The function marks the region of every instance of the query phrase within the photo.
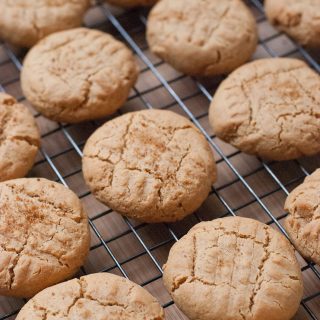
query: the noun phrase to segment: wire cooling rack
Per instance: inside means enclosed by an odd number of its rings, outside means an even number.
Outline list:
[[[283,204],[287,194],[309,174],[320,166],[320,156],[286,162],[264,162],[255,157],[246,155],[217,139],[214,135],[208,123],[208,106],[215,90],[221,81],[222,77],[202,81],[180,74],[150,53],[145,40],[145,25],[148,12],[144,9],[123,11],[97,3],[88,13],[85,23],[87,27],[96,28],[109,32],[127,44],[133,50],[140,65],[141,72],[139,80],[126,104],[114,117],[125,112],[149,108],[170,109],[187,117],[200,129],[211,145],[215,153],[219,174],[219,178],[208,198],[198,211],[181,222],[170,224],[151,225],[143,224],[124,218],[95,200],[85,185],[81,170],[82,149],[86,140],[95,129],[109,118],[89,123],[73,125],[61,125],[46,119],[33,111],[42,133],[42,147],[30,176],[39,176],[58,181],[74,190],[81,199],[89,216],[92,235],[91,250],[87,261],[80,274],[99,272],[110,272],[127,277],[143,286],[159,299],[164,307],[168,319],[187,319],[174,304],[162,284],[162,265],[166,260],[170,247],[195,224],[202,220],[211,220],[215,218],[233,215],[245,216],[257,219],[274,227],[285,234],[282,224],[286,214],[283,210]],[[309,53],[288,38],[271,27],[264,16],[262,2],[258,0],[249,0],[248,4],[256,17],[259,29],[259,45],[254,58],[284,56],[299,57],[307,61],[320,74],[320,52]],[[294,319],[320,319],[320,267],[308,262],[297,254],[303,274],[305,289],[300,308]],[[4,43],[0,43],[0,90],[11,94],[28,105],[21,92],[19,78],[24,53]],[[26,301],[19,299],[0,297],[0,319],[15,319],[17,313]]]

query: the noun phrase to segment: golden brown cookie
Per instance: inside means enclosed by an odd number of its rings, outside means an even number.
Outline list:
[[[40,143],[40,136],[38,128],[34,119],[30,111],[24,105],[19,103],[12,97],[4,93],[0,93],[0,181],[24,177],[32,167],[34,163],[36,155],[38,151]]]
[[[210,107],[209,119],[217,136],[244,152],[257,155],[263,158],[275,160],[287,160],[317,154],[320,150],[320,76],[302,61],[288,58],[275,58],[273,59],[262,59],[247,64],[234,71],[220,86],[216,92]]]
[[[20,297],[30,297],[45,288],[71,277],[82,265],[88,253],[90,238],[87,217],[78,198],[72,191],[57,183],[45,179],[33,178],[23,178],[0,183],[0,295],[4,295]]]
[[[301,271],[290,243],[284,236],[270,227],[255,220],[237,217],[230,217],[207,222],[202,222],[195,226],[173,246],[169,254],[168,260],[164,268],[164,283],[178,307],[192,320],[285,320],[291,319],[298,309],[303,291]]]
[[[216,168],[212,152],[206,140],[191,122],[187,119],[170,111],[158,110],[145,110],[126,114],[108,122],[98,129],[89,139],[84,147],[83,171],[86,182],[95,196],[101,201],[114,210],[126,216],[146,222],[158,222],[179,220],[195,211],[207,197],[212,185],[216,178]]]
[[[291,192],[288,197],[285,204],[285,208],[289,213],[289,214],[285,222],[285,228],[296,248],[305,258],[314,262],[320,265],[320,168],[311,175],[306,178],[305,181]]]
[[[139,6],[151,6],[155,4],[158,0],[105,0],[110,4],[126,8],[134,7]]]
[[[48,35],[57,31],[69,29],[77,27],[81,25],[84,15],[90,4],[90,0],[77,0],[73,1],[57,0],[0,0],[0,37],[18,46],[27,47],[31,47],[41,39]]]
[[[155,298],[143,288],[132,282],[124,278],[112,274],[102,273],[98,273],[85,276],[62,283],[46,289],[39,293],[24,306],[16,318],[18,320],[40,320],[44,319],[57,320],[105,319],[112,320],[164,320],[165,318],[163,310]]]
[[[291,36],[295,40],[304,45],[312,47],[320,47],[320,0],[265,0],[265,9],[268,19],[275,27]]]
[[[21,78],[23,92],[36,109],[50,119],[63,122],[72,123],[99,118],[113,113],[124,104],[138,76],[138,68],[131,51],[122,43],[116,40],[112,36],[101,31],[83,28],[78,28],[53,34],[45,38],[29,51],[25,59]]]
[[[257,41],[257,30],[255,20],[250,11],[241,0],[169,0],[163,0],[155,5],[149,16],[147,30],[147,38],[151,51],[180,71],[186,74],[200,76],[210,76],[228,73],[247,61],[256,49]]]

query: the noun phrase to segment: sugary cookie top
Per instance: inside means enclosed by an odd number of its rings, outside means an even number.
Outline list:
[[[302,294],[302,284],[301,273],[291,245],[282,235],[270,227],[255,220],[245,218],[231,217],[198,224],[192,229],[172,247],[168,260],[164,268],[164,282],[175,302],[190,319],[214,320],[237,319],[256,320],[260,319],[289,320],[293,316],[299,305]]]
[[[136,284],[126,279],[110,274],[103,273],[99,274],[93,274],[59,284],[44,290],[33,298],[25,305],[17,316],[17,320],[30,320],[28,319],[40,320],[49,317],[53,320],[57,319],[61,320],[82,319],[110,319],[133,320],[163,320],[165,319],[163,310],[155,298],[144,289]]]
[[[47,35],[60,30],[68,29],[80,26],[84,15],[90,4],[90,0],[73,0],[69,1],[59,0],[0,0],[0,36],[13,43],[20,46],[30,47]]]
[[[241,0],[177,0],[173,1],[169,0],[162,0],[153,7],[148,20],[147,37],[151,50],[170,63],[180,71],[191,74],[208,76],[214,74],[229,72],[246,61],[255,49],[257,41],[257,33],[255,20],[250,11]]]
[[[319,21],[320,17],[320,0],[265,0],[265,7],[266,13],[271,23],[281,30],[286,32],[297,41],[302,44],[313,47],[320,47],[320,25]]]
[[[19,103],[12,97],[4,93],[0,93],[0,176],[0,181],[16,178],[24,176],[32,164],[40,144],[40,136],[38,128],[34,119],[27,107]]]
[[[97,30],[81,28],[71,30],[56,33],[47,37],[30,50],[24,62],[24,67],[22,73],[22,88],[28,99],[42,112],[48,117],[69,119],[71,121],[76,119],[81,120],[103,111],[105,105],[109,104],[111,109],[115,103],[117,106],[118,97],[123,95],[122,91],[127,91],[137,79],[138,69],[132,53],[125,45],[108,34]]]
[[[83,210],[79,199],[74,193],[60,184],[45,179],[33,178],[23,178],[0,183],[0,245],[1,263],[0,270],[4,270],[0,274],[0,293],[22,296],[29,296],[36,291],[45,287],[45,283],[51,283],[60,273],[69,275],[70,269],[74,272],[81,266],[87,254],[89,245],[89,234],[87,217]]]
[[[311,175],[306,178],[305,181],[291,192],[288,197],[285,204],[285,209],[290,213],[286,220],[285,225],[286,229],[295,245],[302,255],[320,265],[320,243],[319,239],[320,229],[320,168]]]
[[[94,194],[102,201],[119,212],[124,213],[132,217],[146,221],[176,220],[190,213],[204,201],[216,176],[216,170],[213,155],[206,140],[189,120],[170,111],[158,110],[145,110],[124,115],[108,122],[96,131],[89,139],[84,150],[83,170],[86,180]]]
[[[247,64],[234,71],[220,86],[214,96],[209,113],[210,121],[217,136],[230,143],[243,151],[269,159],[278,160],[286,160],[305,155],[311,155],[320,151],[320,76],[302,61],[288,58],[277,58],[273,59],[261,59]]]

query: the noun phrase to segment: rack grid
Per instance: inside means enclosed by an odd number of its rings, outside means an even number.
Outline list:
[[[216,88],[224,77],[217,77],[209,80],[195,79],[181,74],[150,53],[145,40],[145,30],[148,11],[144,9],[124,11],[110,7],[97,1],[88,13],[84,23],[87,27],[100,29],[110,33],[124,42],[133,50],[140,65],[140,78],[124,107],[113,116],[99,121],[74,125],[59,124],[46,119],[38,113],[33,112],[41,131],[42,139],[42,147],[30,176],[39,176],[60,182],[77,193],[88,213],[92,236],[92,241],[88,260],[79,275],[97,272],[111,272],[128,278],[142,285],[158,298],[164,307],[167,319],[187,319],[176,307],[162,284],[162,265],[166,260],[170,247],[195,224],[203,220],[211,220],[218,217],[236,215],[254,218],[270,225],[287,236],[282,224],[286,214],[283,210],[283,204],[288,193],[308,175],[320,165],[320,156],[284,162],[266,162],[255,157],[246,155],[221,141],[215,137],[208,123],[208,107]],[[124,218],[95,200],[84,183],[81,170],[82,149],[86,140],[95,129],[107,120],[126,112],[144,109],[153,108],[169,109],[188,117],[200,130],[209,142],[215,153],[219,177],[208,198],[198,211],[181,222],[170,224],[149,225]],[[268,24],[263,11],[263,0],[247,0],[256,18],[259,30],[259,46],[253,58],[286,56],[302,58],[320,74],[320,52],[308,52],[283,34],[278,32]],[[0,42],[0,90],[11,94],[24,103],[28,104],[21,92],[19,77],[25,52]],[[320,319],[320,267],[310,263],[297,254],[303,274],[305,290],[302,302],[298,312],[294,319]],[[19,299],[0,297],[0,319],[15,319],[16,315],[25,302]]]

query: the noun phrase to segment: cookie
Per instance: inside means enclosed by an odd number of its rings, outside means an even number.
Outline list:
[[[24,177],[33,166],[40,144],[40,136],[38,128],[34,119],[31,113],[26,106],[17,102],[14,98],[4,93],[0,93],[0,181]]]
[[[310,156],[320,152],[320,76],[302,61],[288,58],[276,58],[272,59],[262,59],[246,64],[235,71],[220,85],[213,98],[209,112],[209,119],[217,136],[244,152],[256,155],[266,159],[277,160],[289,160],[304,156]]]
[[[22,88],[25,95],[37,110],[50,119],[62,122],[73,123],[100,118],[113,113],[124,104],[128,97],[130,91],[138,76],[138,68],[131,51],[123,44],[115,39],[110,35],[100,31],[83,28],[79,28],[53,34],[45,38],[29,51],[25,59],[21,79]]]
[[[211,76],[228,73],[247,61],[256,49],[257,41],[257,29],[254,17],[244,3],[240,0],[205,0],[201,1],[195,0],[162,0],[155,5],[149,16],[147,28],[147,38],[151,51],[178,70],[185,74],[197,76]]]
[[[151,6],[155,4],[158,0],[105,0],[109,3],[113,5],[122,7],[127,8],[139,6]]]
[[[312,261],[320,265],[320,184],[320,168],[311,175],[306,178],[304,182],[292,191],[287,198],[285,205],[285,210],[289,212],[289,214],[285,221],[285,228],[297,250],[308,260]]]
[[[301,44],[310,47],[320,47],[320,0],[302,0],[298,1],[294,0],[265,0],[265,11],[270,23],[280,30],[286,33]]]
[[[0,0],[0,38],[19,46],[24,47],[31,47],[36,44],[39,40],[52,33],[62,30],[78,27],[81,25],[84,15],[90,4],[90,0],[78,0],[74,1],[56,0]]]
[[[87,217],[78,198],[72,191],[57,183],[45,179],[33,178],[23,178],[0,183],[0,295],[4,295],[20,297],[30,297],[45,288],[71,277],[82,265],[88,253],[90,238]]]
[[[128,217],[147,222],[167,222],[179,220],[195,211],[207,197],[212,185],[216,178],[216,168],[212,152],[206,140],[191,122],[187,119],[170,111],[158,110],[145,110],[126,114],[108,122],[98,129],[89,139],[84,147],[83,171],[86,182],[95,196],[102,202],[114,210]]]
[[[202,222],[195,226],[171,248],[167,262],[164,268],[164,283],[178,307],[185,313],[190,320],[244,320],[290,320],[298,309],[303,291],[301,271],[290,243],[284,236],[270,227],[255,220],[237,217],[230,217],[207,222]]]
[[[68,319],[73,320],[84,319],[137,320],[164,320],[165,318],[163,310],[155,298],[143,288],[136,284],[124,278],[112,274],[102,273],[88,275],[53,286],[42,291],[29,301],[21,310],[16,319],[19,320],[27,320],[31,319],[36,320],[49,319],[53,320],[58,319]]]

